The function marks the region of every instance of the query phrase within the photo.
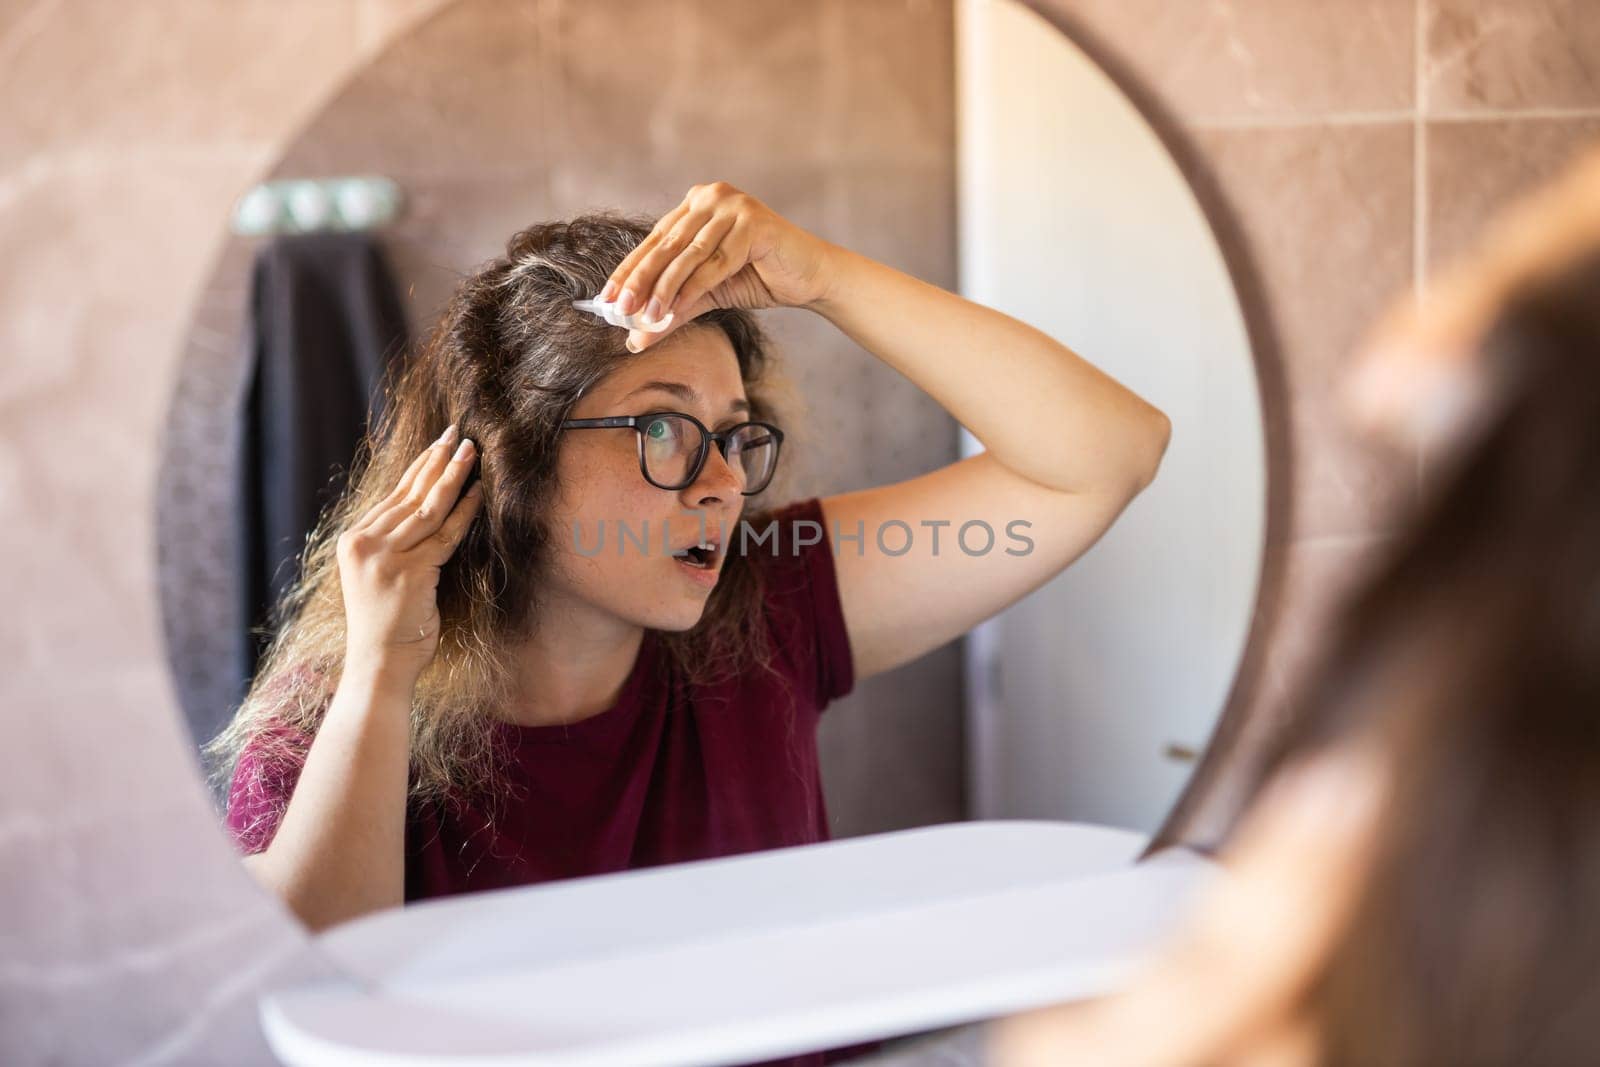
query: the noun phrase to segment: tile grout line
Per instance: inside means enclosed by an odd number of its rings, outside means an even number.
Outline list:
[[[1428,184],[1428,145],[1426,116],[1428,112],[1429,67],[1427,46],[1428,0],[1414,0],[1414,88],[1413,179],[1413,289],[1416,300],[1425,300],[1427,289],[1428,214],[1430,207]],[[1421,493],[1425,475],[1425,448],[1419,441],[1414,459],[1417,491]]]
[[[1395,111],[1343,112],[1314,113],[1295,115],[1227,115],[1197,116],[1189,123],[1193,128],[1208,129],[1239,129],[1297,127],[1324,125],[1372,125],[1408,122],[1414,117],[1410,109]]]
[[[1600,120],[1600,108],[1583,108],[1499,109],[1475,111],[1441,111],[1425,114],[1420,107],[1392,111],[1307,113],[1296,115],[1229,115],[1197,116],[1188,123],[1194,129],[1264,129],[1397,124],[1416,122],[1452,122],[1456,123],[1557,120]]]
[[[1534,107],[1530,108],[1486,108],[1470,110],[1442,110],[1429,115],[1430,120],[1452,122],[1538,120],[1588,119],[1600,118],[1600,107]]]
[[[1424,296],[1426,287],[1425,254],[1427,235],[1427,216],[1428,202],[1426,184],[1427,145],[1425,116],[1427,112],[1427,62],[1425,40],[1427,18],[1426,7],[1427,0],[1414,0],[1414,83],[1413,234],[1413,284],[1418,296]]]

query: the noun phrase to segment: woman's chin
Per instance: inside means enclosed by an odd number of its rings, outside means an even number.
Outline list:
[[[655,619],[646,624],[649,628],[671,632],[680,632],[690,630],[699,623],[705,614],[707,599],[704,593],[684,592],[680,590],[672,598],[663,601],[662,607]]]

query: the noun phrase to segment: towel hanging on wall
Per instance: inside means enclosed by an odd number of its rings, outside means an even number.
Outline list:
[[[298,577],[299,555],[323,508],[337,497],[367,426],[381,414],[380,385],[389,360],[401,358],[409,341],[402,306],[381,248],[366,234],[318,232],[275,238],[257,253],[252,272],[248,367],[243,394],[238,459],[237,541],[243,616],[249,626],[239,634],[237,673],[241,700],[269,639],[256,631],[269,625],[271,608]]]

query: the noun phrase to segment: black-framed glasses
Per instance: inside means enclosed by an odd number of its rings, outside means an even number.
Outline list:
[[[698,478],[713,441],[742,483],[741,495],[752,495],[767,487],[775,470],[784,433],[775,426],[762,422],[745,422],[714,433],[692,415],[680,412],[656,412],[642,415],[564,420],[562,429],[607,428],[631,428],[637,433],[641,473],[651,485],[674,492],[690,485]]]

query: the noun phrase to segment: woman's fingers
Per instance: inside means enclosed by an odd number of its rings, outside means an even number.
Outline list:
[[[387,507],[404,499],[409,493],[417,478],[429,459],[438,453],[444,446],[440,441],[436,441],[417,455],[385,501]]]
[[[673,319],[665,330],[653,331],[637,328],[630,330],[626,343],[627,350],[637,353],[659,343],[673,332],[690,323],[699,316],[720,306],[710,295],[705,295],[686,308],[675,311]]]
[[[655,248],[666,233],[691,210],[687,199],[658,220],[651,232],[633,249],[625,257],[611,275],[602,291],[615,290],[614,298],[624,313],[630,314],[642,308],[644,291],[630,282],[635,269]],[[631,292],[632,298],[631,304],[627,297]]]
[[[663,298],[663,314],[670,312],[673,316],[669,328],[662,331],[636,329],[630,332],[627,348],[639,353],[718,305],[712,294],[714,289],[743,270],[750,257],[749,226],[735,214],[723,214],[709,223],[686,251],[670,264],[656,289],[669,295]]]
[[[455,432],[453,430],[447,437],[431,446],[424,458],[422,464],[411,480],[404,495],[390,504],[367,527],[368,531],[381,536],[389,534],[419,507],[436,480],[447,468],[452,455],[450,445],[454,443]]]
[[[637,264],[624,284],[624,292],[636,292],[636,305],[653,321],[665,316],[670,296],[665,284],[667,271],[679,260],[688,255],[699,256],[710,250],[695,243],[704,239],[704,230],[717,221],[711,210],[693,210],[682,217],[651,247]],[[648,311],[653,302],[657,309],[653,315]]]
[[[462,495],[438,530],[423,541],[430,559],[435,565],[442,566],[453,555],[478,512],[482,501],[482,481],[476,483]]]
[[[446,441],[454,435],[456,428],[453,423],[441,437],[418,453],[392,490],[362,516],[350,529],[358,531],[373,528],[379,519],[393,507],[406,498],[427,461],[437,454]]]
[[[750,256],[749,226],[736,215],[729,215],[716,224],[715,244],[711,253],[685,265],[683,279],[671,278],[673,298],[667,309],[675,311],[674,321],[687,320],[702,309],[702,298],[744,267]]]
[[[718,283],[744,264],[732,258],[735,251],[726,239],[738,219],[733,213],[723,213],[709,219],[676,257],[666,264],[655,284],[651,296],[660,301],[663,316],[677,305],[688,306],[682,298],[696,299],[709,285],[692,295],[684,292],[685,283],[692,278],[714,278]]]
[[[455,446],[459,431],[456,423],[452,423],[437,439],[414,460],[396,488],[395,501],[403,499],[410,493],[428,460],[442,451],[447,452]]]
[[[471,439],[464,439],[439,471],[424,470],[425,482],[419,478],[418,487],[427,486],[419,493],[414,491],[412,499],[407,501],[411,511],[388,530],[388,542],[397,551],[407,551],[437,532],[456,503],[477,456],[475,447]]]
[[[394,489],[359,517],[350,527],[350,531],[359,532],[374,527],[378,520],[396,503],[402,499],[405,492],[437,445],[431,445],[415,458]]]

